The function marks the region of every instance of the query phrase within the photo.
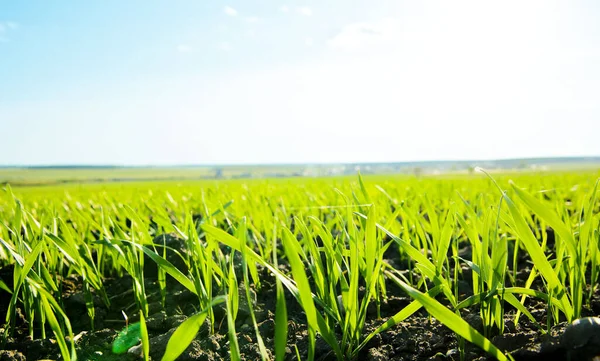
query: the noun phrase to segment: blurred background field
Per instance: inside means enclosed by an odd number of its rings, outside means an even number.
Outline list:
[[[388,175],[392,174],[421,176],[428,175],[472,173],[476,165],[494,172],[561,171],[575,171],[600,169],[600,157],[580,157],[578,158],[549,158],[515,159],[480,161],[438,161],[378,163],[328,164],[225,165],[154,167],[98,166],[90,166],[0,167],[0,184],[11,184],[12,187],[76,183],[93,183],[147,181],[190,180],[271,178],[304,177],[318,177],[354,175],[358,172],[365,175]]]

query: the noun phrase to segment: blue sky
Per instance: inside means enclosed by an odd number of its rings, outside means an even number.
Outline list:
[[[190,1],[5,1],[0,3],[0,164],[111,164],[136,165],[244,163],[350,162],[600,155],[600,26],[600,5],[595,1],[386,1],[382,0]]]

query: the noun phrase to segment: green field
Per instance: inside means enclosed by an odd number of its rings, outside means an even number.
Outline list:
[[[600,168],[600,157],[566,157],[564,158],[545,158],[511,159],[480,161],[433,161],[378,163],[316,164],[229,165],[181,166],[128,167],[124,166],[67,166],[25,167],[0,167],[0,184],[10,184],[14,187],[42,185],[62,185],[76,183],[91,183],[173,181],[184,181],[218,179],[261,179],[303,177],[324,177],[356,175],[358,171],[365,175],[382,175],[427,176],[445,174],[466,174],[473,173],[475,167],[480,166],[493,173],[522,172],[589,172]]]
[[[188,180],[213,179],[218,177],[229,178],[235,178],[248,174],[248,169],[244,167],[224,167],[205,167],[130,167],[66,168],[0,168],[0,183],[8,183],[14,186],[45,185],[76,183],[100,183],[146,181],[175,180]],[[266,171],[263,169],[257,169],[255,174],[259,175]]]
[[[598,313],[600,261],[600,205],[596,192],[600,171],[486,173],[416,177],[410,175],[349,177],[218,180],[185,180],[213,173],[177,174],[183,179],[136,182],[125,170],[103,178],[93,172],[82,175],[89,179],[130,179],[126,182],[56,184],[56,178],[69,178],[64,174],[1,173],[9,183],[0,193],[0,313],[4,347],[27,356],[66,360],[83,359],[242,360],[362,360],[380,355],[389,360],[433,360],[439,354],[450,360],[470,360],[488,355],[499,360],[528,359],[526,349],[550,340],[557,350],[573,360],[591,356],[555,337],[572,320]],[[32,341],[46,339],[55,340],[33,356]],[[111,342],[121,342],[128,332],[133,341],[120,353]],[[513,335],[529,335],[526,343],[507,347]],[[431,346],[435,334],[444,335],[441,345]],[[143,179],[157,176],[150,171],[139,176]]]

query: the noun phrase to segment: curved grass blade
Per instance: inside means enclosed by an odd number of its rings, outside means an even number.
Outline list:
[[[545,255],[543,250],[532,232],[520,211],[510,197],[506,194],[489,174],[481,169],[479,170],[483,172],[490,178],[500,191],[509,209],[512,220],[511,225],[513,229],[518,235],[530,256],[535,266],[545,279],[548,287],[552,294],[556,294],[561,304],[564,313],[568,321],[571,321],[573,317],[573,307],[567,296],[567,293],[557,274],[550,264]]]
[[[161,360],[164,361],[175,361],[185,350],[191,343],[196,336],[201,326],[208,315],[208,310],[209,308],[226,301],[225,296],[218,296],[211,301],[209,307],[184,321],[175,331],[169,339],[165,352]]]
[[[138,244],[134,242],[123,240],[123,242],[128,244],[141,250],[148,256],[160,267],[167,273],[175,279],[182,285],[186,288],[191,292],[196,295],[198,294],[196,289],[192,281],[183,274],[183,273],[167,260],[157,254],[152,250],[145,246]]]
[[[412,315],[420,309],[423,305],[418,301],[414,300],[400,311],[390,318],[383,324],[374,331],[369,334],[353,352],[354,357],[358,356],[358,354],[367,344],[371,339],[381,333],[386,331],[391,328],[395,326]],[[430,297],[434,297],[438,295],[441,289],[441,286],[437,286],[430,289],[427,293]]]
[[[433,298],[416,290],[393,275],[391,275],[391,279],[401,287],[414,299],[423,305],[429,313],[441,323],[466,340],[476,345],[490,354],[500,361],[507,361],[510,359],[503,353],[486,338],[464,320]]]
[[[47,297],[41,296],[41,301],[44,311],[45,316],[51,328],[54,333],[62,355],[65,361],[77,360],[72,358],[68,347],[61,327],[50,304],[46,298]]]

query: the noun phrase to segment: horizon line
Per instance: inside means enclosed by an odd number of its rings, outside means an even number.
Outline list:
[[[199,163],[187,164],[113,164],[109,163],[103,164],[86,164],[82,163],[62,164],[58,163],[52,164],[30,164],[8,165],[0,165],[0,169],[13,169],[17,168],[28,169],[59,168],[179,168],[200,168],[223,167],[266,167],[289,166],[326,166],[357,165],[416,164],[449,163],[491,162],[532,161],[546,161],[559,160],[570,161],[568,160],[596,161],[600,162],[600,155],[591,155],[587,156],[570,156],[548,157],[530,157],[478,159],[453,159],[423,160],[397,161],[383,161],[335,162],[301,162],[279,163],[211,163],[203,164]]]

